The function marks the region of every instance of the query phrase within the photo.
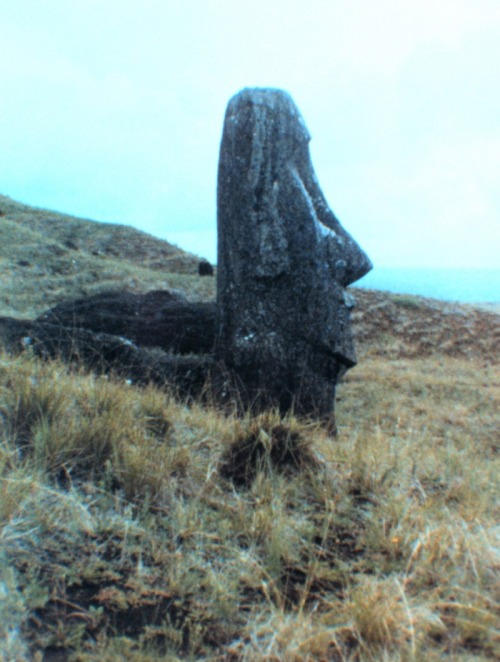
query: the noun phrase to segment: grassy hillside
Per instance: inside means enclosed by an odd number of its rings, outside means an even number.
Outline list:
[[[96,661],[197,660],[335,661],[492,660],[500,655],[498,597],[498,410],[500,402],[497,316],[472,307],[359,291],[356,324],[360,362],[339,387],[337,407],[338,438],[332,438],[316,424],[270,413],[257,417],[223,416],[216,408],[184,403],[153,387],[140,389],[119,379],[100,377],[54,362],[43,363],[26,353],[20,356],[0,355],[0,660]],[[62,246],[65,223],[46,232],[43,223],[12,218],[2,198],[0,223],[13,249],[2,243],[2,278],[17,271],[3,309],[29,318],[45,308],[43,289],[32,280],[34,266],[15,266],[20,259],[46,270],[47,245]],[[43,283],[58,283],[49,293],[50,301],[110,285],[141,290],[172,285],[196,298],[213,297],[214,280],[158,267],[129,255],[96,256],[82,238],[77,259],[100,260],[110,278],[89,282],[85,273],[54,273]],[[14,255],[23,245],[16,230],[34,233],[28,258]],[[95,237],[90,222],[75,221],[83,236]],[[179,256],[184,266],[193,257]]]
[[[35,317],[61,300],[80,297],[107,289],[122,288],[135,292],[157,289],[179,289],[193,299],[213,296],[213,281],[198,278],[198,257],[189,254],[170,244],[127,226],[89,221],[21,204],[0,195],[0,314],[22,317]]]

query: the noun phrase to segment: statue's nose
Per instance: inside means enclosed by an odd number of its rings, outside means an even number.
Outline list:
[[[338,226],[342,231],[334,230],[327,226],[322,239],[329,266],[336,280],[344,287],[346,287],[358,280],[368,273],[372,268],[372,264],[366,254],[357,243],[342,227],[337,220]],[[319,219],[319,223],[323,222]]]
[[[327,261],[336,281],[346,287],[366,275],[373,267],[371,261],[358,244],[343,227],[329,206],[320,187],[311,164],[308,149],[305,149],[297,169],[303,186],[314,209],[314,218]]]

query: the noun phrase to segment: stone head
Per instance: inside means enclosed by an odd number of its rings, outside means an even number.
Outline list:
[[[290,264],[290,242],[293,238],[301,244],[305,243],[323,264],[327,262],[332,279],[344,287],[356,281],[371,269],[370,260],[339,222],[330,208],[319,186],[311,161],[309,150],[310,135],[299,111],[289,94],[282,90],[259,88],[244,90],[231,99],[227,108],[221,152],[226,151],[231,154],[231,171],[224,172],[224,163],[220,162],[219,181],[219,197],[227,199],[227,192],[243,213],[238,228],[253,256],[256,269],[271,274]],[[247,234],[254,234],[253,241]],[[255,244],[257,235],[261,239]]]
[[[262,377],[255,382],[269,381],[269,365],[283,382],[291,372],[320,373],[318,391],[325,382],[334,383],[340,372],[356,363],[349,320],[350,300],[344,289],[371,270],[370,260],[340,223],[329,206],[319,186],[309,155],[310,135],[298,109],[289,95],[280,89],[244,89],[231,99],[226,112],[218,173],[218,288],[219,336],[232,351],[223,352],[226,362],[235,366],[252,362]]]

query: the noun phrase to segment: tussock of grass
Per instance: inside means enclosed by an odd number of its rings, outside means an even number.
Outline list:
[[[318,463],[311,449],[310,437],[306,438],[299,431],[300,427],[292,419],[283,424],[277,413],[273,415],[265,414],[247,422],[228,448],[222,460],[221,475],[233,481],[234,485],[249,486],[260,472],[275,473],[296,473],[307,468],[314,468]]]
[[[450,359],[441,361],[366,359],[341,385],[337,408],[338,438],[332,438],[318,426],[291,417],[281,420],[273,413],[238,418],[195,403],[188,405],[152,387],[139,389],[124,382],[69,369],[58,362],[40,362],[27,355],[14,358],[3,353],[0,366],[0,658],[26,660],[59,651],[71,660],[152,660],[201,659],[256,660],[489,660],[498,656],[498,615],[495,590],[498,452],[495,425],[499,394],[493,368],[478,369],[474,363]]]

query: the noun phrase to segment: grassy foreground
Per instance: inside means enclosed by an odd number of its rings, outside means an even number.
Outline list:
[[[153,387],[141,389],[114,378],[98,377],[56,362],[42,362],[27,353],[16,357],[0,352],[0,660],[47,662],[194,660],[293,662],[319,660],[331,661],[490,660],[500,657],[498,594],[498,414],[500,401],[498,315],[470,307],[360,290],[354,319],[361,361],[339,387],[337,406],[338,438],[330,438],[319,426],[292,418],[224,416],[213,407],[185,403]],[[215,279],[197,277],[198,259],[169,244],[124,226],[96,223],[32,208],[0,195],[0,315],[33,318],[60,301],[113,288],[141,293],[153,289],[176,289],[195,301],[213,299]]]
[[[183,659],[240,660],[488,660],[500,654],[495,589],[495,507],[498,494],[498,432],[495,428],[500,387],[494,368],[459,359],[386,359],[368,355],[340,387],[337,408],[339,435],[335,440],[313,424],[273,416],[239,419],[195,404],[189,407],[155,388],[139,389],[122,382],[77,372],[59,363],[41,363],[29,356],[0,355],[0,658],[7,660],[172,660]]]

